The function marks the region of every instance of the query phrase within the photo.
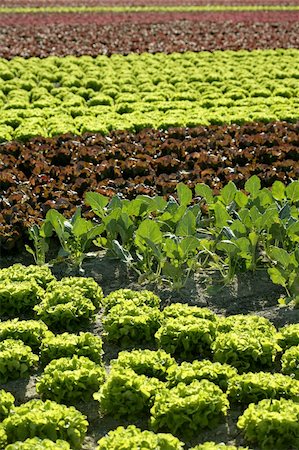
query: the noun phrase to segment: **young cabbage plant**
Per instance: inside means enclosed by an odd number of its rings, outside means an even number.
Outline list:
[[[139,226],[137,230],[136,230],[134,242],[137,261],[136,267],[140,272],[140,282],[144,279],[151,280],[151,281],[159,279],[160,277],[164,261],[162,249],[163,243],[163,234],[158,223],[150,219],[145,219]]]
[[[33,243],[33,248],[26,244],[25,247],[26,249],[33,257],[36,265],[42,266],[42,265],[46,264],[46,254],[49,249],[49,239],[52,234],[52,227],[45,221],[40,227],[36,224],[32,226],[29,230],[29,238]]]
[[[137,262],[136,266],[139,270],[142,278],[161,280],[170,283],[175,290],[184,287],[191,273],[195,271],[201,255],[199,251],[200,245],[200,239],[195,236],[196,230],[196,219],[194,214],[188,209],[184,215],[177,224],[175,230],[175,234],[171,233],[163,233],[161,229],[163,225],[148,218],[140,224],[135,234],[135,241]]]
[[[192,272],[195,271],[199,264],[199,258],[202,254],[199,250],[201,245],[200,239],[194,236],[179,237],[174,235],[169,235],[169,237],[165,236],[164,239],[163,253],[165,256],[162,270],[162,274],[165,278],[164,281],[169,281],[174,289],[180,289],[185,286]]]
[[[167,203],[162,197],[156,196],[152,198],[141,194],[131,201],[123,199],[116,195],[110,201],[104,196],[98,193],[87,192],[86,197],[86,203],[91,206],[92,210],[100,219],[103,226],[103,234],[94,241],[95,245],[102,248],[108,249],[110,254],[118,258],[121,253],[121,259],[123,259],[123,252],[130,252],[134,244],[134,234],[141,222],[152,215],[154,216],[164,209]]]
[[[161,207],[157,213],[157,220],[161,225],[161,230],[164,232],[175,233],[176,228],[180,226],[179,224],[183,221],[185,226],[186,221],[184,217],[188,212],[191,216],[191,212],[194,217],[194,233],[195,231],[195,223],[199,216],[201,212],[199,205],[190,205],[193,197],[192,190],[182,183],[179,183],[176,188],[177,194],[177,201],[174,197],[170,196],[167,202],[163,203],[163,210]]]
[[[295,306],[299,306],[299,249],[297,244],[297,248],[293,252],[289,253],[284,249],[274,246],[269,249],[268,255],[271,266],[268,270],[268,273],[273,283],[283,286],[288,297],[279,299],[279,304],[284,305],[292,301],[295,303]]]
[[[82,263],[93,241],[103,230],[103,225],[94,225],[92,222],[81,217],[81,208],[79,207],[71,218],[67,219],[59,212],[53,209],[49,210],[46,216],[46,222],[51,225],[52,229],[56,234],[61,244],[61,248],[58,254],[58,260],[61,259],[66,261],[71,269],[73,268],[83,274]]]

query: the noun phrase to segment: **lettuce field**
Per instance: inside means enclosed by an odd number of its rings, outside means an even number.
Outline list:
[[[6,0],[0,7],[0,450],[139,450],[299,450],[299,0],[47,0]]]

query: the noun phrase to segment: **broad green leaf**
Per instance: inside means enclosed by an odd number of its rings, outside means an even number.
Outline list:
[[[288,219],[291,217],[291,207],[289,203],[285,203],[284,205],[279,212],[279,217],[281,220]]]
[[[159,196],[154,196],[156,197],[150,197],[151,201],[150,202],[150,210],[153,211],[162,211],[166,208],[167,204],[167,202],[163,197]]]
[[[258,193],[261,188],[261,182],[259,178],[255,175],[253,175],[246,181],[245,185],[245,189],[249,194],[250,192],[251,197],[254,198],[256,197]]]
[[[285,225],[286,229],[287,229],[293,225],[299,223],[299,221],[296,219],[291,215],[284,225]]]
[[[260,231],[265,230],[270,228],[272,224],[279,222],[278,212],[276,206],[274,205],[268,208],[263,214],[254,220],[254,224],[257,230]]]
[[[95,214],[96,214],[100,217],[102,217],[104,213],[104,211],[103,211],[105,207],[108,203],[110,199],[106,197],[101,194],[94,192],[87,192],[85,196],[85,200],[87,205],[91,206],[91,207]]]
[[[150,241],[154,244],[158,244],[162,243],[163,237],[163,236],[158,224],[152,220],[148,219],[145,219],[139,226],[137,230],[136,231],[135,238],[135,242],[139,247],[143,248],[145,247],[144,240],[146,239]]]
[[[196,230],[196,219],[192,212],[191,211],[187,211],[178,223],[176,229],[176,235],[181,236],[189,236],[194,234]]]
[[[270,190],[266,188],[263,188],[263,189],[259,191],[256,197],[256,201],[258,202],[259,208],[260,209],[265,208],[269,206],[274,204],[274,202],[272,194]]]
[[[285,250],[281,248],[273,246],[270,249],[269,254],[270,258],[274,260],[281,264],[283,268],[287,268],[291,261],[291,257],[289,253]]]
[[[186,186],[185,184],[181,183],[179,183],[176,188],[180,205],[184,205],[185,206],[189,205],[192,200],[192,193],[191,189]]]
[[[57,235],[60,240],[64,240],[66,236],[65,235],[65,224],[66,220],[64,216],[54,209],[51,209],[47,212],[46,217],[46,221],[49,221],[53,227]]]
[[[107,225],[106,224],[105,229],[108,241],[111,241],[117,238],[118,236],[118,223],[115,219],[111,219]]]
[[[230,228],[235,235],[239,236],[247,233],[247,230],[245,225],[239,220],[235,220],[230,226]]]
[[[163,267],[162,271],[163,275],[172,280],[179,280],[181,279],[183,274],[182,271],[181,267],[177,267],[170,263],[171,262],[166,261],[163,266]]]
[[[237,190],[236,185],[231,181],[229,181],[229,182],[225,187],[220,190],[220,200],[227,206],[234,200]]]
[[[53,232],[53,227],[50,221],[45,220],[42,225],[40,229],[40,236],[43,237],[51,237]]]
[[[287,233],[290,238],[295,242],[299,242],[299,222],[294,222],[296,223],[292,223],[287,229]]]
[[[173,216],[170,212],[163,212],[163,214],[159,217],[159,221],[166,223],[170,222]]]
[[[71,218],[70,221],[70,222],[73,226],[76,222],[76,221],[81,219],[81,207],[77,207],[75,212]]]
[[[298,261],[299,251],[297,247],[296,250],[291,253],[290,254],[290,263],[288,268],[290,269],[291,268],[297,269],[299,266],[299,259]]]
[[[291,216],[298,221],[299,221],[299,208],[294,204],[293,206],[292,204],[291,211]]]
[[[146,238],[143,238],[147,246],[147,247],[151,249],[153,254],[158,262],[162,262],[162,253],[159,246],[156,244],[150,239],[145,237]]]
[[[177,258],[178,254],[178,246],[174,239],[170,238],[165,238],[163,242],[164,246],[163,245],[163,249],[167,257],[171,259],[176,258]]]
[[[248,197],[241,191],[237,191],[235,195],[235,196],[234,200],[239,207],[243,207],[247,205],[248,201]]]
[[[129,215],[130,216],[134,216],[136,217],[141,216],[149,210],[150,206],[148,200],[141,196],[137,198],[130,201],[130,202],[127,206],[126,210]]]
[[[51,209],[47,212],[46,216],[46,220],[48,220],[51,222],[58,222],[58,221],[62,223],[66,220],[64,216],[55,209]]]
[[[286,188],[286,193],[287,197],[290,201],[294,203],[299,201],[299,181],[292,181]]]
[[[188,211],[191,211],[193,215],[194,215],[197,220],[199,220],[201,216],[202,215],[200,205],[198,204],[196,204],[188,207]]]
[[[99,236],[104,232],[105,228],[103,224],[101,224],[96,226],[95,226],[87,232],[87,238],[88,240],[92,240],[96,237]]]
[[[170,222],[172,222],[174,224],[178,223],[184,215],[186,213],[187,209],[186,205],[180,205],[176,211],[175,214],[174,213]]]
[[[124,212],[122,211],[119,218],[119,222],[121,227],[127,229],[134,225],[135,222],[130,218],[127,212]]]
[[[118,221],[122,213],[122,209],[118,207],[110,211],[108,215],[107,215],[103,218],[103,222],[107,227],[109,223],[109,222],[113,220]]]
[[[163,212],[159,218],[162,221],[166,222],[171,221],[171,220],[175,215],[178,209],[180,208],[179,205],[176,200],[172,197],[170,197],[165,208]]]
[[[122,245],[126,246],[127,247],[131,247],[133,235],[134,233],[133,229],[129,230],[122,229],[119,225],[119,232],[120,238]]]
[[[239,216],[241,220],[241,222],[245,225],[247,229],[251,229],[253,225],[252,222],[250,211],[248,208],[242,208],[239,212]]]
[[[89,231],[94,227],[91,221],[89,221],[83,218],[78,217],[73,226],[73,230],[72,231],[75,237],[76,236],[81,236]]]
[[[158,219],[159,222],[163,222],[166,226],[166,231],[168,231],[173,232],[174,230],[175,225],[179,222],[185,213],[187,208],[186,206],[180,205],[182,206],[177,205],[177,209],[172,213],[168,211],[164,212]]]
[[[122,209],[126,204],[118,195],[114,195],[111,199],[109,203],[108,204],[108,209],[111,210],[118,209],[116,208]],[[106,198],[105,196],[104,198]]]
[[[246,255],[250,256],[251,252],[251,243],[248,238],[244,237],[240,237],[242,238],[238,238],[235,242],[236,244],[239,248],[243,257]]]
[[[109,215],[103,218],[103,222],[105,227],[108,239],[111,240],[116,239],[118,232],[118,222],[121,215],[122,211],[120,208],[116,208],[109,213]]]
[[[207,203],[207,204],[211,204],[214,202],[214,198],[212,189],[207,185],[202,183],[200,183],[195,186],[195,191],[196,195],[205,199]]]
[[[224,252],[229,255],[232,256],[237,254],[238,252],[238,247],[234,242],[227,240],[221,240],[217,245],[217,249]]]
[[[264,212],[262,217],[263,217],[264,222],[267,222],[267,224],[279,222],[279,215],[278,211],[277,206],[273,204],[274,205],[269,206],[265,212]]]
[[[217,202],[214,206],[215,219],[215,223],[216,227],[221,228],[222,228],[227,225],[228,221],[232,219],[226,210],[225,206],[223,205],[219,202]]]
[[[275,181],[272,186],[272,194],[275,200],[282,201],[286,198],[285,191],[285,185],[280,181]]]
[[[277,268],[269,268],[268,271],[268,273],[272,282],[275,284],[281,285],[281,286],[285,287],[286,285],[286,280],[287,280],[285,276],[284,271],[280,270]]]
[[[250,215],[252,222],[254,226],[258,225],[258,221],[262,216],[262,215],[259,211],[256,206],[253,206],[250,210]]]
[[[291,206],[291,213],[292,217],[299,221],[299,209],[295,204]]]
[[[299,275],[296,270],[291,274],[294,275],[290,277],[289,283],[289,287],[292,294],[293,295],[299,295]]]
[[[183,253],[183,255],[187,255],[191,252],[192,252],[196,251],[199,247],[200,241],[199,239],[193,236],[187,236],[189,237],[185,237],[180,243],[179,246],[181,249]]]
[[[254,248],[256,246],[259,240],[259,234],[253,231],[251,232],[250,232],[248,236],[251,244]]]

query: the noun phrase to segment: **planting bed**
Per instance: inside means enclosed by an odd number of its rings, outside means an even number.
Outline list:
[[[133,23],[137,26],[140,24],[170,23],[182,20],[196,22],[207,22],[215,23],[227,21],[234,23],[281,23],[298,22],[299,10],[295,10],[245,11],[200,11],[165,11],[133,12],[115,12],[107,10],[101,13],[84,12],[63,12],[55,11],[48,13],[42,10],[39,10],[35,13],[18,12],[20,13],[8,12],[0,15],[0,22],[1,26],[8,26],[14,27],[20,25],[34,27],[44,25],[54,25],[58,24],[73,25],[86,25],[89,21],[93,25],[101,26],[110,24],[110,25],[122,23]]]
[[[123,0],[69,0],[47,0],[47,6],[126,6],[142,6],[159,5],[164,6],[171,5],[169,6],[178,5],[210,5],[211,3],[206,0],[140,0],[136,1],[131,0],[127,1]],[[289,5],[298,5],[298,0],[254,0],[220,0],[214,3],[220,5],[276,5],[280,6]],[[5,7],[44,7],[45,5],[44,0],[5,0]]]
[[[204,0],[85,0],[8,0],[0,7],[0,450],[72,449],[77,450],[299,450],[299,441],[299,105],[299,1],[259,0],[224,0],[211,4]]]
[[[198,125],[240,123],[259,121],[269,122],[277,120],[296,121],[299,109],[298,94],[299,53],[296,49],[259,51],[179,53],[167,55],[163,53],[147,54],[114,55],[110,58],[100,55],[94,59],[88,56],[59,58],[51,57],[41,60],[33,58],[27,59],[17,58],[10,61],[0,60],[1,89],[0,138],[3,142],[15,139],[24,141],[35,136],[52,136],[68,132],[82,134],[87,131],[108,134],[109,130],[122,129],[136,131],[146,128],[166,129],[172,126],[182,126],[193,127]],[[292,71],[287,70],[291,63]]]
[[[0,56],[7,58],[18,56],[31,57],[29,56],[45,57],[50,55],[63,56],[70,54],[95,56],[99,54],[157,52],[170,53],[176,51],[224,50],[255,49],[257,41],[259,48],[298,48],[298,11],[273,11],[223,12],[178,12],[100,13],[68,13],[0,14]]]
[[[20,244],[25,237],[28,226],[42,219],[51,207],[71,215],[77,206],[82,204],[86,191],[97,191],[110,197],[118,192],[132,199],[136,194],[155,195],[169,195],[174,193],[177,182],[183,182],[191,186],[202,181],[217,191],[232,179],[239,188],[244,188],[244,183],[250,176],[255,174],[259,176],[264,187],[270,186],[276,179],[285,183],[298,178],[299,169],[298,154],[298,125],[282,123],[258,124],[198,127],[193,129],[173,128],[168,131],[145,130],[138,133],[114,132],[107,136],[87,134],[81,137],[68,135],[51,138],[35,138],[26,143],[17,142],[2,144],[0,150],[2,169],[0,176],[0,184],[3,194],[1,201],[1,245],[7,251]]]
[[[192,20],[176,20],[183,15],[174,13],[171,21],[161,22],[165,20],[164,15],[148,13],[143,22],[136,23],[136,15],[130,16],[132,21],[117,22],[123,16],[115,15],[116,24],[77,24],[83,20],[82,15],[70,18],[73,24],[65,23],[65,17],[57,16],[57,24],[53,25],[54,17],[39,20],[44,24],[28,25],[27,17],[6,17],[2,20],[6,23],[0,29],[0,56],[9,59],[16,56],[31,57],[63,56],[70,54],[77,56],[84,55],[96,56],[101,53],[109,55],[116,53],[148,52],[153,53],[163,51],[167,53],[189,51],[237,50],[244,49],[252,50],[256,48],[256,42],[259,42],[259,48],[265,49],[274,48],[298,48],[299,33],[297,20],[292,20],[299,14],[285,13],[292,18],[284,22],[274,19],[282,13],[273,13],[259,14],[259,20],[253,22],[252,13],[235,14],[239,17],[248,21],[232,21],[233,17],[229,14],[229,20],[210,22],[211,15],[222,18],[223,14],[205,14],[198,23]],[[112,16],[108,14],[100,18],[101,22]],[[30,18],[29,23],[34,22],[38,18]],[[17,24],[25,19],[27,24]],[[12,19],[12,27],[6,24]],[[261,16],[266,18],[265,22],[261,22]],[[21,41],[17,36],[22,36]],[[274,21],[270,21],[271,16]],[[153,24],[153,15],[155,20]]]
[[[266,279],[265,274],[255,277],[247,276],[239,278],[233,285],[218,292],[208,294],[202,287],[200,278],[196,277],[179,293],[175,294],[167,289],[154,289],[162,299],[161,308],[174,302],[181,302],[194,305],[200,308],[207,307],[215,313],[217,318],[224,314],[241,314],[249,313],[267,317],[279,328],[288,323],[298,323],[298,310],[280,309],[275,305],[280,291]],[[96,441],[109,431],[121,425],[126,427],[130,424],[135,424],[143,429],[149,429],[148,421],[149,415],[146,411],[137,418],[129,418],[125,412],[119,419],[115,411],[99,415],[99,403],[93,400],[83,402],[71,400],[67,404],[71,404],[88,417],[89,428],[82,448],[88,450],[96,448]],[[245,445],[243,435],[236,426],[237,418],[241,416],[246,407],[246,402],[239,404],[230,399],[231,405],[226,420],[220,422],[211,430],[203,428],[195,437],[187,437],[182,433],[178,433],[179,439],[186,442],[186,449],[190,448],[201,442],[209,441],[224,442],[236,445]],[[108,263],[105,259],[101,261],[91,260],[83,264],[87,275],[93,276],[103,287],[105,296],[122,287],[140,290],[140,285],[132,277],[128,279],[123,269],[118,264]],[[103,336],[102,311],[96,314],[96,320],[85,327],[80,326],[80,331],[89,332],[96,336],[103,337],[103,358],[104,366],[108,369],[111,359],[116,359],[119,351],[141,348],[156,349],[156,344],[152,341],[141,345],[133,342],[126,345],[120,340],[117,344]],[[40,397],[41,391],[39,396],[36,391],[36,381],[41,378],[46,363],[38,365],[37,370],[31,369],[31,374],[15,381],[12,380],[1,384],[1,387],[11,392],[15,396],[17,405]],[[59,358],[67,354],[63,349],[65,338],[56,342],[50,353],[61,347]],[[275,363],[271,363],[272,371],[280,372],[279,360],[281,353],[279,353]],[[200,374],[195,375],[190,366],[188,383],[192,382],[192,376],[200,380]],[[53,270],[59,278],[66,272],[63,267]],[[33,315],[28,308],[26,314],[22,313],[21,318],[27,320]],[[139,364],[139,369],[135,367],[136,373],[147,373],[145,367]],[[45,356],[48,348],[46,344],[47,336],[42,347]],[[170,368],[171,380],[175,372],[175,365]],[[84,355],[88,348],[83,346],[80,354]],[[123,394],[119,393],[118,400],[121,404]],[[254,450],[260,448],[254,444],[249,447]],[[14,262],[12,258],[4,262],[8,264]],[[61,325],[60,332],[65,331],[65,325]],[[127,359],[128,364],[133,364],[133,353],[132,360]],[[122,366],[126,361],[125,354],[122,359]],[[180,363],[185,359],[180,357],[176,360]],[[129,409],[129,403],[125,403],[125,410]],[[8,319],[8,315],[2,315],[2,319]],[[138,377],[133,371],[130,377]],[[95,343],[90,342],[89,351]],[[30,333],[29,323],[26,333]],[[211,359],[209,352],[205,358]],[[257,370],[266,370],[261,366]],[[194,354],[191,359],[198,359]],[[98,358],[100,353],[93,354]],[[233,368],[230,376],[234,375]],[[194,310],[189,314],[195,314]],[[4,334],[0,338],[6,338]],[[35,348],[35,354],[39,351]],[[184,370],[187,370],[188,362]],[[163,431],[169,431],[166,427]]]

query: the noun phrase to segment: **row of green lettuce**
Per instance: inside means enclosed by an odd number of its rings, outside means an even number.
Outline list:
[[[271,365],[264,362],[268,355],[264,347],[264,355],[260,355],[260,364],[255,364],[255,356],[259,347],[269,345],[270,337],[266,340],[258,326],[253,326],[253,330],[247,329],[255,320],[266,327],[265,322],[259,321],[260,316],[249,316],[253,320],[246,321],[246,316],[231,316],[237,325],[232,329],[238,339],[242,340],[238,348],[233,348],[235,355],[234,360],[229,354],[231,365],[226,362],[212,361],[207,358],[199,360],[204,355],[199,348],[204,340],[203,335],[204,322],[209,320],[193,316],[193,330],[190,322],[192,311],[184,311],[190,315],[184,317],[185,325],[190,326],[187,333],[178,317],[172,319],[172,333],[168,333],[168,338],[193,339],[194,348],[198,345],[193,354],[193,362],[184,361],[178,364],[170,352],[163,349],[153,350],[146,349],[120,352],[116,360],[110,361],[111,366],[108,374],[101,362],[101,339],[87,332],[79,335],[64,333],[56,336],[48,330],[43,322],[31,320],[18,321],[16,320],[4,321],[1,327],[1,335],[13,335],[21,339],[4,338],[0,343],[1,364],[2,368],[1,384],[14,379],[26,378],[39,362],[38,349],[33,350],[22,342],[33,338],[38,329],[42,330],[45,337],[40,339],[40,363],[50,359],[38,377],[35,390],[43,398],[70,405],[74,405],[84,399],[85,403],[91,400],[94,393],[100,391],[101,412],[117,418],[136,419],[138,415],[148,412],[151,398],[156,395],[156,391],[165,388],[170,390],[182,383],[189,385],[194,381],[208,380],[226,392],[229,400],[234,404],[247,405],[252,402],[256,403],[265,398],[278,399],[282,397],[289,400],[298,401],[299,389],[299,374],[298,369],[299,345],[285,349],[281,359],[281,373],[272,373],[268,371],[247,372],[241,371],[242,367],[268,370]],[[130,381],[135,378],[139,389],[150,381],[150,396],[142,398],[127,395],[130,385]],[[298,324],[282,327],[278,338],[285,344],[291,338],[298,343]],[[184,429],[179,429],[181,424],[177,423],[167,426],[171,432],[184,434]],[[244,338],[253,341],[254,335],[252,331],[257,333],[255,346],[245,348]],[[218,332],[221,339],[230,339],[232,331]],[[251,361],[251,366],[245,365],[241,346],[247,352],[247,363]],[[130,330],[138,330],[137,317]],[[22,331],[27,325],[29,329],[24,337]],[[242,327],[245,323],[245,338],[242,337]],[[219,328],[226,326],[226,322],[220,322]],[[271,362],[274,369],[279,370],[279,364],[275,365]],[[165,322],[167,327],[170,322],[169,317]],[[277,338],[272,334],[273,342]],[[176,336],[173,334],[176,326]],[[197,326],[197,336],[194,330]]]
[[[14,139],[25,140],[37,135],[48,136],[70,132],[77,134],[88,132],[99,132],[105,134],[114,129],[126,129],[134,132],[144,128],[167,128],[171,126],[194,126],[202,124],[244,123],[249,121],[263,121],[268,122],[276,120],[297,121],[299,117],[299,51],[295,49],[281,50],[236,51],[163,54],[137,54],[90,57],[49,57],[41,60],[37,58],[24,59],[19,57],[9,60],[0,59],[0,137],[2,141]]]
[[[268,394],[274,398],[281,396],[283,391],[288,398],[294,399],[298,394],[299,385],[294,379],[299,379],[298,361],[299,355],[299,332],[298,324],[288,325],[278,330],[265,318],[253,315],[235,315],[224,318],[215,315],[208,309],[177,303],[160,310],[159,306],[150,306],[155,302],[159,302],[159,298],[149,291],[133,291],[126,289],[112,292],[106,299],[105,309],[112,300],[113,305],[101,315],[104,339],[123,348],[135,347],[142,344],[151,348],[158,347],[159,351],[126,352],[119,354],[124,368],[134,369],[140,375],[152,376],[168,383],[168,387],[172,387],[180,382],[190,382],[194,379],[206,378],[215,383],[225,390],[229,389],[231,397],[240,402],[254,401],[260,398],[253,392],[241,393],[234,384],[227,383],[229,378],[234,378],[239,373],[244,374],[246,382],[250,379],[259,384],[266,385]],[[76,319],[81,320],[81,310],[74,310],[70,293],[65,296],[60,288],[60,294],[54,307],[42,321],[11,319],[1,322],[0,326],[1,368],[1,383],[27,376],[30,369],[39,363],[44,366],[49,363],[55,372],[59,368],[50,362],[54,359],[75,356],[87,358],[97,364],[101,363],[102,353],[102,340],[88,332],[76,335],[65,332],[56,336],[47,328],[74,331],[75,318],[71,327],[62,320],[50,321],[63,304],[72,308]],[[51,383],[58,386],[42,391],[45,397],[52,400],[70,402],[81,399],[72,387],[63,386],[63,377],[50,377],[43,383],[46,388]],[[248,371],[264,370],[280,370],[282,374],[256,376],[249,376]],[[75,284],[74,292],[80,294],[82,299],[87,298],[77,279],[69,279]],[[205,358],[202,362],[184,363],[179,369],[173,357],[180,361],[192,361]],[[100,372],[100,384],[107,377]],[[51,285],[56,292],[61,285],[58,281],[56,286]],[[73,360],[74,367],[81,362]],[[89,389],[86,384],[79,389]],[[90,284],[90,280],[86,279],[85,285]],[[13,282],[20,285],[25,282]],[[63,370],[61,362],[59,372]],[[120,414],[116,407],[115,412]]]
[[[1,398],[11,410],[0,428],[1,450],[35,450],[50,449],[55,450],[60,449],[65,450],[72,449],[76,450],[80,448],[85,435],[88,424],[86,417],[73,407],[68,407],[49,401],[32,400],[18,407],[14,407],[10,394],[0,391]],[[259,441],[263,434],[268,441],[268,445],[260,447],[264,449],[290,450],[290,448],[297,448],[296,438],[291,438],[296,432],[296,426],[294,422],[298,413],[298,404],[284,399],[271,401],[266,399],[256,404],[251,404],[238,421],[239,427],[247,430],[251,435],[257,430]],[[129,425],[126,429],[122,425],[99,440],[97,450],[130,450],[137,448],[152,450],[183,450],[185,444],[177,438],[168,433],[155,433],[151,431],[143,431],[133,425]],[[248,447],[237,447],[233,445],[218,444],[214,442],[207,442],[195,446],[191,450],[249,450]],[[275,429],[274,416],[284,422],[280,430]],[[274,436],[269,439],[269,434],[265,430],[269,423]],[[33,430],[29,438],[28,425]],[[282,442],[292,445],[292,447],[282,446]],[[281,438],[283,429],[285,437]],[[276,443],[274,438],[279,437]]]
[[[100,403],[99,410],[100,414],[133,422],[138,418],[149,418],[148,427],[155,432],[162,431],[173,434],[160,435],[161,442],[154,441],[147,445],[149,449],[182,448],[184,444],[175,437],[191,439],[207,428],[214,428],[226,419],[231,405],[235,403],[243,403],[243,413],[239,414],[237,426],[244,434],[246,442],[259,445],[262,450],[289,450],[297,445],[299,404],[298,399],[298,382],[289,377],[278,374],[264,373],[236,375],[229,379],[227,392],[220,388],[216,382],[209,381],[209,376],[199,372],[194,374],[193,379],[178,383],[170,388],[166,383],[152,376],[140,375],[133,370],[123,367],[116,359],[109,374],[105,374],[105,369],[86,358],[74,356],[70,358],[62,358],[54,360],[46,367],[36,386],[37,392],[45,398],[30,401],[14,409],[14,397],[8,392],[0,390],[1,405],[0,448],[6,448],[5,444],[35,436],[45,438],[64,439],[70,443],[74,449],[80,449],[86,432],[88,423],[85,417],[71,405],[80,397],[89,402],[93,398]],[[145,357],[141,371],[151,368],[152,363],[163,365],[163,361],[170,355],[155,354],[149,350],[133,351],[131,357]],[[119,441],[113,442],[120,431],[120,428],[99,441],[99,448],[122,449],[131,447],[118,447]],[[220,379],[224,372],[229,372],[230,366],[216,367],[214,373],[218,370]],[[42,418],[36,418],[36,413],[48,411]],[[171,447],[162,447],[163,436],[166,442]],[[151,431],[148,437],[159,438]],[[209,369],[202,362],[207,375]],[[47,397],[58,398],[57,402]],[[109,443],[111,447],[100,447]],[[123,432],[118,438],[126,436]],[[193,450],[203,448],[196,446]]]
[[[63,353],[56,354],[54,348],[66,345],[71,352],[76,351],[79,356],[87,356],[97,362],[101,355],[101,344],[97,340],[93,341],[89,335],[74,341],[68,341],[67,334],[63,336],[62,342],[52,341],[53,335],[47,328],[72,331],[87,325],[93,320],[100,307],[105,308],[102,320],[104,333],[107,340],[123,346],[155,342],[159,347],[178,358],[193,359],[198,355],[204,356],[214,354],[215,362],[228,363],[236,367],[239,371],[254,370],[258,367],[271,367],[276,358],[283,350],[299,344],[299,325],[289,325],[278,333],[274,326],[266,319],[258,316],[231,316],[224,319],[218,317],[208,309],[178,303],[168,306],[161,311],[161,301],[157,295],[146,290],[140,292],[124,289],[113,292],[104,298],[101,288],[92,278],[76,277],[66,277],[57,282],[48,267],[15,265],[0,270],[1,284],[0,296],[2,317],[17,318],[21,315],[33,316],[37,312],[36,318],[41,319],[44,323],[32,321],[21,322],[13,319],[0,323],[0,339],[21,339],[35,351],[37,350],[43,363],[59,356],[71,356]],[[294,365],[291,369],[285,360],[282,365],[284,373],[299,377],[299,372]],[[89,354],[80,353],[80,348],[89,348]],[[10,367],[10,376],[16,373],[15,367]],[[241,329],[244,335],[242,340],[238,334]],[[185,335],[190,335],[186,343]],[[2,383],[8,380],[1,378]]]
[[[44,449],[57,450],[80,449],[87,431],[88,423],[85,416],[73,407],[58,404],[52,401],[31,400],[15,408],[14,398],[10,393],[0,390],[1,406],[1,416],[5,418],[0,425],[0,450],[40,450]],[[119,427],[98,441],[97,450],[130,450],[137,448],[152,450],[183,450],[184,444],[177,438],[168,433],[155,433],[151,431],[143,431],[133,425],[129,425],[127,428]],[[195,446],[192,450],[249,450],[247,448],[209,442]],[[290,404],[283,404],[284,412],[288,413],[287,408]],[[267,413],[267,407],[262,412]],[[278,405],[281,406],[281,400]]]
[[[98,193],[90,192],[86,194],[86,203],[92,208],[95,218],[91,220],[84,219],[81,215],[81,208],[77,209],[73,217],[69,219],[54,209],[49,210],[41,226],[34,225],[29,231],[33,246],[25,246],[39,265],[45,264],[53,236],[59,239],[61,247],[55,259],[49,262],[53,264],[64,261],[72,268],[82,272],[82,262],[96,247],[106,250],[107,254],[122,261],[128,269],[136,272],[142,281],[166,282],[176,289],[183,287],[194,272],[200,271],[206,274],[218,272],[221,276],[224,283],[230,283],[235,276],[247,271],[254,272],[258,269],[266,269],[273,283],[280,285],[285,289],[287,300],[294,300],[298,306],[299,266],[299,181],[293,181],[287,186],[277,180],[271,188],[261,188],[261,180],[255,174],[245,184],[245,191],[237,189],[233,182],[229,182],[216,196],[206,184],[196,184],[195,193],[181,182],[177,186],[177,198],[152,197],[141,195],[132,200],[123,199],[116,195],[110,199]]]
[[[123,346],[150,343],[180,359],[193,360],[196,356],[213,357],[214,362],[229,363],[242,372],[264,367],[270,369],[283,349],[291,345],[298,345],[298,327],[289,325],[286,330],[277,334],[277,330],[266,319],[256,316],[235,316],[222,320],[206,308],[193,307],[179,303],[166,307],[162,311],[159,297],[149,291],[136,292],[125,289],[116,291],[103,298],[102,290],[92,278],[74,277],[66,277],[59,281],[55,280],[48,268],[35,266],[24,266],[17,264],[7,269],[2,269],[0,273],[2,280],[0,286],[1,312],[2,317],[17,318],[23,316],[42,320],[43,324],[34,321],[22,323],[16,320],[0,323],[0,339],[22,339],[40,354],[41,362],[48,362],[53,352],[49,347],[53,335],[47,330],[72,331],[89,326],[98,316],[99,309],[104,306],[104,313],[101,319],[105,337],[110,342]],[[296,356],[287,354],[282,361],[283,372],[298,377],[298,370],[289,363]],[[1,370],[1,383],[5,382],[12,376],[19,376],[17,368],[9,365]],[[13,352],[12,345],[8,354],[9,358],[22,353],[19,347]],[[44,288],[40,284],[41,275],[51,280]],[[97,351],[101,356],[101,346],[99,342],[91,354],[83,355],[90,357]],[[80,350],[82,344],[78,341],[68,344],[73,352],[75,344]],[[94,346],[93,342],[83,338],[82,346]],[[38,359],[33,358],[29,365],[37,363]],[[26,371],[25,366],[21,365],[18,370]],[[242,340],[239,335],[241,329],[243,334]],[[64,346],[68,339],[64,336]],[[2,350],[7,351],[8,347],[4,346]],[[58,343],[54,340],[53,345]]]
[[[98,13],[109,12],[121,13],[148,12],[203,12],[246,11],[299,11],[299,5],[225,5],[221,4],[197,5],[156,5],[144,6],[133,5],[127,6],[98,6],[40,6],[36,7],[32,6],[6,7],[4,6],[0,7],[0,13],[51,13]]]
[[[102,341],[100,337],[82,332],[78,335],[67,333],[54,335],[42,321],[14,319],[0,322],[1,384],[13,378],[26,377],[39,361],[44,368],[36,383],[36,389],[42,400],[34,400],[17,408],[13,407],[14,398],[1,390],[1,413],[3,421],[0,426],[1,448],[7,443],[34,437],[67,440],[75,450],[80,447],[86,431],[87,421],[77,410],[54,402],[75,405],[82,399],[89,401],[93,398],[99,402],[100,414],[135,422],[139,417],[149,418],[149,427],[154,431],[165,431],[190,439],[206,428],[214,427],[227,416],[230,406],[241,405],[244,410],[236,424],[250,444],[258,444],[262,450],[296,448],[298,438],[299,358],[299,324],[287,325],[277,331],[270,321],[258,315],[219,317],[208,309],[184,304],[172,304],[161,309],[160,298],[148,291],[118,290],[105,297],[94,279],[69,277],[57,282],[47,267],[17,265],[1,270],[0,274],[6,285],[34,287],[34,283],[49,293],[56,292],[56,305],[70,306],[76,293],[103,307],[103,338],[122,346],[144,344],[151,347],[155,336],[159,350],[120,351],[107,374],[102,364]],[[99,448],[117,449],[126,433],[122,427],[101,440]],[[139,431],[132,426],[128,435],[128,443],[140,441]],[[182,446],[173,436],[168,436],[170,449]],[[150,433],[151,443],[148,448],[159,448],[156,436]],[[208,443],[195,449],[218,449],[217,444]],[[73,297],[67,289],[71,285]],[[68,414],[68,421],[61,419]],[[61,325],[65,328],[66,324],[62,319]],[[37,415],[44,411],[43,417]]]

